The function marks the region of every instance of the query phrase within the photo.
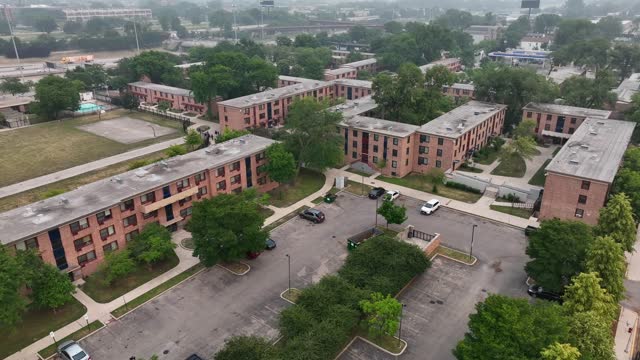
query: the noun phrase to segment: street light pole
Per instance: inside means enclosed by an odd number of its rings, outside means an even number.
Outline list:
[[[375,215],[375,228],[377,228],[378,220],[378,216],[377,212],[378,206],[379,197],[376,197],[376,203],[374,215]]]
[[[86,314],[85,313],[84,318],[87,324],[87,329],[90,330],[90,327],[88,314]]]
[[[55,335],[53,331],[51,331],[49,335],[50,335],[50,336],[53,340],[56,347],[57,347],[57,341],[55,337]]]
[[[286,254],[286,256],[288,260],[288,294],[290,297],[291,283],[291,266],[290,255],[288,254]]]
[[[398,342],[401,343],[401,337],[402,325],[403,311],[407,304],[401,303],[401,311],[400,316],[399,329],[398,338]]]
[[[475,228],[479,225],[473,224],[472,229],[472,233],[470,246],[469,259],[471,262],[473,248],[474,238],[474,236]]]

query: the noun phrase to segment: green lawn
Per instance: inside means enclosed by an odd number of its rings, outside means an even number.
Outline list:
[[[271,209],[266,207],[260,206],[259,208],[259,212],[264,218],[265,219],[269,217],[274,214],[274,211]]]
[[[523,177],[526,171],[526,164],[524,159],[519,155],[515,154],[508,157],[501,161],[497,167],[490,174],[511,177],[516,177],[520,178]]]
[[[128,311],[137,307],[177,284],[196,273],[205,267],[199,263],[189,269],[177,275],[134,299],[127,301],[127,306],[123,305],[111,312],[112,316],[119,317],[128,312]]]
[[[551,159],[547,159],[544,163],[531,178],[528,183],[532,185],[543,186],[544,186],[545,180],[546,179],[545,174],[545,169],[549,163],[550,163]]]
[[[469,166],[465,164],[462,164],[457,170],[459,171],[475,173],[482,173],[483,171],[483,170],[478,168]]]
[[[105,325],[99,320],[95,320],[79,330],[61,339],[56,339],[58,343],[61,343],[68,340],[72,340],[77,341],[90,334]],[[56,353],[57,345],[54,343],[43,349],[38,352],[38,353],[42,358],[46,359]]]
[[[293,184],[284,184],[269,192],[270,197],[269,201],[271,205],[278,207],[287,207],[297,202],[321,189],[325,182],[325,176],[323,174],[303,168],[300,171],[296,179]]]
[[[380,176],[376,178],[378,180],[411,188],[424,192],[433,193],[433,182],[431,182],[430,178],[422,174],[413,173],[401,178]],[[443,184],[439,184],[437,187],[437,194],[448,198],[469,203],[474,203],[481,198],[482,194],[473,193],[459,189],[448,187]]]
[[[124,144],[78,129],[77,126],[93,123],[99,121],[97,115],[91,115],[82,117],[47,122],[24,128],[0,133],[0,151],[3,160],[0,164],[0,187],[65,169],[155,143],[182,136],[182,131],[131,144]],[[102,120],[126,116],[155,123],[159,125],[176,129],[181,129],[182,125],[176,121],[156,117],[150,114],[117,110],[102,115]]]
[[[515,208],[509,206],[493,205],[489,205],[492,210],[504,213],[523,218],[528,219],[529,219],[532,213],[531,209]]]
[[[473,256],[470,257],[467,253],[440,245],[437,250],[437,253],[451,258],[462,262],[466,264],[472,264],[476,258]]]
[[[369,185],[359,182],[351,180],[348,180],[344,190],[353,194],[361,196],[367,196],[370,191],[373,187]]]
[[[498,158],[499,154],[499,152],[494,150],[492,147],[486,147],[486,153],[482,155],[478,155],[474,156],[474,162],[485,165],[490,165]]]
[[[366,178],[372,175],[372,174],[367,173],[353,168],[347,168],[346,171],[357,175],[361,177],[363,176]]]
[[[292,302],[292,303],[296,303],[298,298],[302,294],[302,290],[295,288],[291,288],[284,292],[282,295],[284,298]]]
[[[55,312],[48,310],[41,310],[33,308],[28,308],[21,321],[14,329],[9,329],[5,327],[0,327],[0,358],[5,358],[40,339],[48,336],[49,332],[54,331],[72,322],[81,318],[86,312],[86,307],[74,298],[73,300]]]
[[[85,279],[85,284],[80,287],[84,292],[98,303],[107,303],[119,297],[162,274],[178,265],[179,259],[175,253],[166,260],[153,266],[151,270],[145,264],[140,264],[134,272],[113,282],[109,287],[103,283],[104,275],[100,270],[96,272]]]

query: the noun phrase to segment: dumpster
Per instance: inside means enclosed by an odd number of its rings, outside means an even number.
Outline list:
[[[337,196],[336,195],[331,193],[327,193],[324,197],[324,202],[327,203],[332,203],[336,200]]]
[[[358,247],[361,243],[370,238],[383,234],[383,232],[376,228],[370,228],[357,234],[347,239],[347,248],[349,251],[354,249]]]

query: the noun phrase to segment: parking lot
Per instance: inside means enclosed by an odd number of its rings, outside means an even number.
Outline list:
[[[248,262],[253,268],[246,276],[238,277],[219,267],[210,268],[86,339],[82,342],[94,360],[127,359],[132,356],[148,358],[155,353],[162,359],[184,359],[193,352],[209,359],[223,344],[225,339],[233,335],[260,335],[274,340],[278,337],[277,326],[279,311],[290,305],[278,296],[287,286],[287,252],[291,257],[292,287],[303,288],[340,268],[347,256],[346,238],[374,224],[375,201],[342,193],[334,204],[317,206],[326,214],[326,222],[317,226],[297,217],[272,231],[278,247]],[[451,350],[466,331],[467,318],[476,303],[492,292],[526,297],[524,285],[525,239],[521,230],[483,220],[477,217],[442,209],[430,216],[419,215],[417,200],[401,197],[397,202],[407,205],[409,218],[405,224],[411,224],[421,231],[442,233],[443,243],[465,250],[469,242],[472,224],[477,224],[475,236],[474,253],[480,260],[474,268],[439,259],[402,294],[401,299],[406,305],[403,323],[403,338],[410,345],[402,359],[452,359]],[[340,359],[389,359],[393,358],[366,344],[355,342]],[[379,225],[385,221],[379,218]]]

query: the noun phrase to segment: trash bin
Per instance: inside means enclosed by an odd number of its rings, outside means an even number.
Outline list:
[[[358,244],[350,240],[348,240],[347,247],[348,250],[350,251],[356,248],[357,248]]]
[[[327,203],[332,203],[336,200],[337,196],[335,194],[327,193],[324,197],[324,202]]]

